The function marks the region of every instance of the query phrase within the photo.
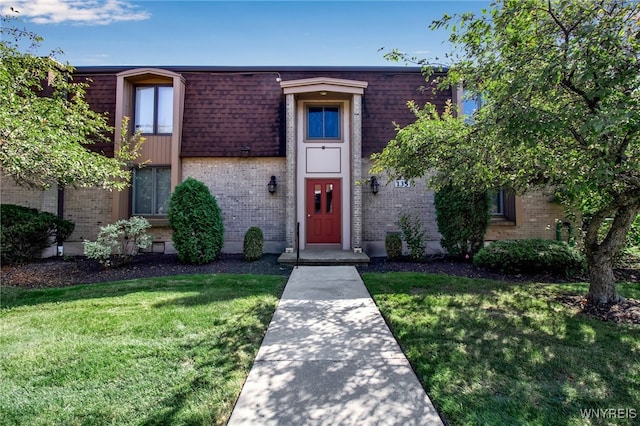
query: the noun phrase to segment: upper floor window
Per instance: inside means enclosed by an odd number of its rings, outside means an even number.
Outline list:
[[[337,140],[341,138],[340,127],[340,108],[337,106],[309,106],[307,109],[307,139],[318,140],[323,140],[330,139]]]
[[[153,85],[146,85],[135,87],[135,131],[140,131],[145,134],[171,134],[173,130],[173,87],[169,86]]]
[[[154,216],[163,216],[167,214],[168,206],[171,190],[171,169],[167,167],[146,167],[138,169],[134,169],[133,176],[132,215]]]

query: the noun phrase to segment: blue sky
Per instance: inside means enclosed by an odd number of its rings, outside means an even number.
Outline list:
[[[21,25],[45,38],[39,55],[58,47],[65,53],[56,57],[75,66],[113,65],[309,66],[383,66],[396,65],[385,60],[380,49],[390,50],[394,48],[433,62],[445,63],[444,54],[448,49],[445,31],[434,32],[429,29],[430,22],[446,13],[478,11],[489,6],[489,1],[452,1],[432,0],[410,1],[146,1],[114,0],[0,0],[3,15],[12,7],[20,11]]]

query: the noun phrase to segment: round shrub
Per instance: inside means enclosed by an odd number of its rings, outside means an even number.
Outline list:
[[[581,252],[562,241],[539,239],[524,239],[522,240],[514,240],[496,241],[481,249],[473,258],[474,265],[510,274],[527,273],[548,273],[552,275],[561,275],[567,277],[579,274],[585,271],[586,262],[584,256]]]
[[[485,234],[490,221],[489,200],[487,192],[475,192],[462,188],[449,185],[435,194],[434,200],[438,230],[442,236],[441,245],[452,255],[457,257],[472,256],[482,248]]]
[[[263,244],[264,238],[263,233],[260,228],[256,227],[250,227],[245,234],[243,244],[243,253],[245,260],[252,261],[258,260],[262,257],[263,251]]]
[[[388,260],[394,260],[400,258],[402,254],[402,241],[401,236],[397,233],[390,233],[386,235],[385,242],[385,247]]]
[[[73,222],[59,218],[53,214],[35,209],[11,204],[1,204],[0,209],[0,219],[2,223],[0,230],[0,256],[2,261],[9,263],[26,262],[41,256],[43,250],[48,247],[56,240],[62,242],[73,232],[75,226]]]
[[[224,229],[221,211],[215,198],[204,183],[190,177],[176,187],[170,199],[168,211],[168,217],[170,226],[173,230],[172,240],[181,262],[195,264],[202,264],[210,262],[218,257],[223,245]]]

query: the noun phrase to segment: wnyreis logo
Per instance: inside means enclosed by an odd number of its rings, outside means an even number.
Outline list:
[[[636,409],[632,408],[608,408],[606,409],[580,409],[580,414],[582,418],[587,419],[635,419],[638,414]]]

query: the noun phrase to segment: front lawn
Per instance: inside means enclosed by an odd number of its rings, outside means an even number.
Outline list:
[[[435,405],[452,425],[475,424],[505,425],[509,424],[570,425],[593,424],[636,424],[640,419],[640,327],[601,321],[584,315],[555,300],[558,294],[585,294],[587,289],[586,284],[521,284],[416,273],[364,273],[363,279]],[[619,285],[619,291],[626,297],[640,299],[640,283]]]
[[[59,425],[111,424],[224,424],[229,416],[267,328],[287,279],[282,276],[234,275],[189,275],[135,280],[42,290],[27,290],[9,287],[0,287],[0,424]]]

